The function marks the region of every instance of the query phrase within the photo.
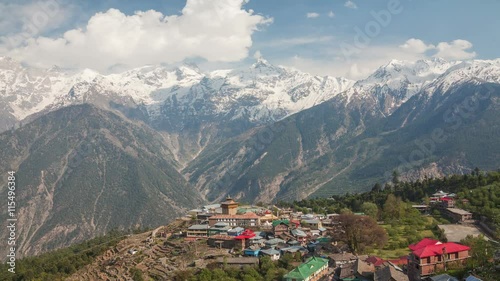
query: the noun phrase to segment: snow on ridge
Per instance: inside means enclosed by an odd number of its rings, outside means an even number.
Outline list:
[[[129,97],[134,103],[144,105],[152,115],[162,114],[160,108],[165,104],[198,110],[213,110],[212,114],[223,114],[235,110],[235,116],[250,116],[250,121],[257,122],[280,119],[328,100],[338,95],[346,97],[348,102],[355,96],[359,99],[389,95],[394,95],[393,100],[389,102],[390,107],[395,108],[423,89],[434,89],[439,85],[447,88],[454,83],[473,77],[487,81],[500,82],[500,59],[493,60],[455,61],[451,62],[438,58],[414,61],[393,60],[379,68],[366,79],[355,81],[341,77],[321,76],[313,75],[291,68],[273,65],[261,57],[250,67],[243,69],[228,69],[203,72],[195,65],[185,64],[172,69],[164,66],[150,65],[115,74],[102,75],[95,71],[87,69],[74,73],[63,71],[55,67],[48,69],[39,69],[26,67],[10,58],[0,57],[0,103],[6,104],[12,114],[19,120],[46,108],[68,104],[79,98],[83,98],[91,88],[117,100]],[[200,103],[210,105],[200,107]],[[69,96],[71,90],[74,97]]]

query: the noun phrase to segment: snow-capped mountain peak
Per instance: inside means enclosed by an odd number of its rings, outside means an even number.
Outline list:
[[[295,69],[274,65],[260,56],[249,68],[217,70],[205,73],[194,64],[185,64],[172,68],[156,65],[146,66],[115,74],[103,75],[95,71],[87,69],[74,73],[67,72],[56,67],[41,69],[25,66],[8,57],[0,57],[0,106],[5,109],[1,117],[6,121],[0,125],[4,129],[32,114],[45,110],[50,110],[77,102],[131,102],[137,106],[142,106],[152,119],[165,118],[173,114],[172,122],[177,122],[181,116],[224,116],[231,119],[243,118],[248,122],[257,124],[273,122],[290,115],[341,95],[347,103],[361,101],[379,105],[377,110],[385,115],[390,114],[403,103],[424,88],[429,91],[438,87],[449,87],[455,83],[473,78],[483,81],[500,82],[500,60],[482,61],[451,62],[438,58],[414,61],[393,60],[382,66],[365,79],[354,81],[342,77],[316,76]]]

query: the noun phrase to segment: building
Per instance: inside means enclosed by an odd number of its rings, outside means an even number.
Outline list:
[[[408,272],[409,280],[412,281],[421,280],[422,277],[428,276],[437,272],[446,270],[447,266],[452,263],[455,264],[464,264],[469,257],[469,252],[470,248],[467,246],[451,242],[443,243],[437,240],[425,238],[417,243],[409,246],[411,252],[408,258]]]
[[[264,256],[268,256],[274,261],[279,260],[280,256],[280,252],[278,250],[272,249],[264,249],[266,250],[261,250],[260,254]]]
[[[445,209],[448,208],[454,208],[455,206],[455,200],[453,198],[449,197],[442,197],[444,198],[440,198],[440,207]]]
[[[227,235],[229,230],[231,230],[231,227],[226,223],[221,222],[217,223],[213,226],[209,228],[208,232],[208,236],[219,235]]]
[[[422,213],[428,213],[429,209],[430,209],[428,205],[412,205],[412,209],[413,208],[421,212]]]
[[[231,229],[226,233],[230,236],[237,236],[241,234],[245,231],[245,229],[241,227],[236,227]]]
[[[186,236],[189,238],[204,238],[208,237],[208,233],[209,225],[205,225],[193,225],[188,228]]]
[[[296,240],[300,242],[305,242],[307,240],[307,236],[308,236],[303,230],[299,229],[293,229],[292,228],[291,233]]]
[[[375,267],[379,267],[383,265],[386,261],[381,258],[380,258],[376,256],[369,256],[366,260],[365,258],[365,262],[367,262],[374,265]]]
[[[312,230],[317,230],[322,227],[322,224],[320,220],[316,219],[309,219],[301,221],[308,227]]]
[[[241,240],[236,240],[235,237],[226,235],[214,235],[209,237],[208,236],[207,243],[208,245],[216,248],[223,249],[221,248],[228,249],[239,248],[243,248],[243,245]]]
[[[462,209],[456,208],[447,208],[446,211],[447,215],[451,217],[453,219],[458,222],[463,222],[468,220],[472,220],[472,213],[469,212]]]
[[[229,224],[229,226],[235,227],[237,226],[245,228],[250,227],[255,227],[260,226],[260,217],[254,213],[249,213],[238,215],[231,215],[225,214],[210,216],[209,221],[210,226],[214,226],[216,223],[220,222],[224,222]]]
[[[284,281],[316,281],[320,279],[328,274],[328,260],[322,258],[316,257],[312,257],[297,267],[284,276]]]
[[[272,224],[273,232],[275,236],[278,236],[284,233],[288,233],[289,231],[289,227],[290,225],[289,220],[276,220],[272,222]]]
[[[236,215],[237,213],[237,209],[239,204],[232,199],[231,197],[227,197],[226,201],[222,202],[220,205],[222,209],[222,214],[225,215]]]
[[[366,262],[358,257],[353,266],[353,272],[355,277],[361,280],[367,279],[368,280],[373,280],[375,271],[375,267],[373,264]]]
[[[259,253],[260,253],[261,249],[259,246],[255,245],[249,247],[244,250],[244,255],[247,256],[251,256],[258,257]]]
[[[334,262],[335,266],[341,266],[348,263],[353,263],[355,262],[357,258],[354,254],[350,253],[334,253],[336,254],[331,254],[327,256]]]
[[[393,265],[389,263],[384,263],[383,266],[378,269],[375,273],[374,277],[374,281],[407,281],[409,280],[407,275],[403,273],[402,269]]]

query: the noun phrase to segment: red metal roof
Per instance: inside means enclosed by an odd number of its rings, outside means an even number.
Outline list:
[[[434,256],[439,256],[443,254],[443,249],[445,249],[446,253],[454,253],[471,250],[470,249],[470,247],[463,245],[451,242],[447,243],[445,243],[433,245],[426,246],[421,248],[414,251],[413,252],[414,255],[420,258],[422,258]]]
[[[413,244],[412,244],[408,246],[410,250],[414,251],[424,247],[432,245],[440,244],[442,243],[438,240],[433,239],[429,238],[423,238],[422,240],[417,243]]]
[[[408,256],[402,256],[398,259],[390,260],[388,261],[395,265],[400,266],[402,266],[408,264]]]
[[[375,266],[379,266],[383,264],[386,261],[378,257],[374,256],[371,256],[369,257],[364,261],[372,264]]]
[[[239,235],[235,237],[235,239],[240,240],[245,239],[249,239],[256,236],[254,232],[252,230],[248,229],[245,230]]]

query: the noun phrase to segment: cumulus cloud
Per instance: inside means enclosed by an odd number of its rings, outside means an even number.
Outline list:
[[[437,53],[433,56],[440,57],[445,59],[454,60],[461,60],[474,58],[476,56],[476,52],[470,50],[473,46],[471,42],[464,40],[459,39],[453,41],[449,43],[447,42],[443,42],[439,43],[436,47]]]
[[[333,11],[331,11],[328,13],[328,17],[333,18],[335,17],[335,15]]]
[[[410,52],[421,53],[423,53],[427,51],[435,48],[435,46],[431,44],[428,45],[424,43],[425,42],[419,39],[412,38],[408,40],[402,45],[400,45],[401,48],[406,50]]]
[[[436,46],[431,44],[427,44],[423,41],[419,39],[411,38],[399,47],[409,52],[418,53],[433,52],[432,57],[438,57],[449,60],[464,60],[473,58],[476,56],[476,52],[470,50],[473,46],[473,44],[466,40],[459,39],[449,42],[439,42]]]
[[[344,6],[351,9],[356,9],[358,8],[356,4],[353,1],[349,0],[345,2]]]
[[[320,15],[319,14],[314,12],[309,12],[311,13],[307,13],[306,16],[308,18],[318,18]]]
[[[463,40],[456,40],[449,42],[439,42],[436,44],[430,44],[418,39],[412,38],[402,44],[380,45],[372,45],[354,52],[351,57],[347,58],[342,55],[342,51],[337,48],[330,48],[324,58],[309,58],[296,55],[291,58],[281,61],[280,64],[297,68],[307,72],[319,75],[323,75],[342,76],[353,79],[360,79],[365,78],[371,74],[379,67],[394,59],[406,61],[414,61],[422,59],[429,59],[433,57],[439,57],[448,60],[464,60],[474,58],[477,54],[472,49],[473,45],[469,41]]]
[[[42,37],[29,38],[24,46],[10,50],[7,55],[35,65],[44,66],[56,64],[63,67],[76,68],[90,68],[105,72],[113,68],[127,68],[141,66],[147,64],[174,63],[189,58],[197,57],[212,61],[226,62],[237,61],[247,57],[249,49],[252,45],[252,34],[262,26],[271,23],[272,19],[256,14],[251,10],[246,10],[242,7],[248,0],[216,0],[210,1],[188,0],[180,15],[167,16],[155,10],[138,11],[131,15],[127,15],[116,9],[111,9],[105,12],[98,13],[91,17],[84,29],[71,29],[58,38]]]

